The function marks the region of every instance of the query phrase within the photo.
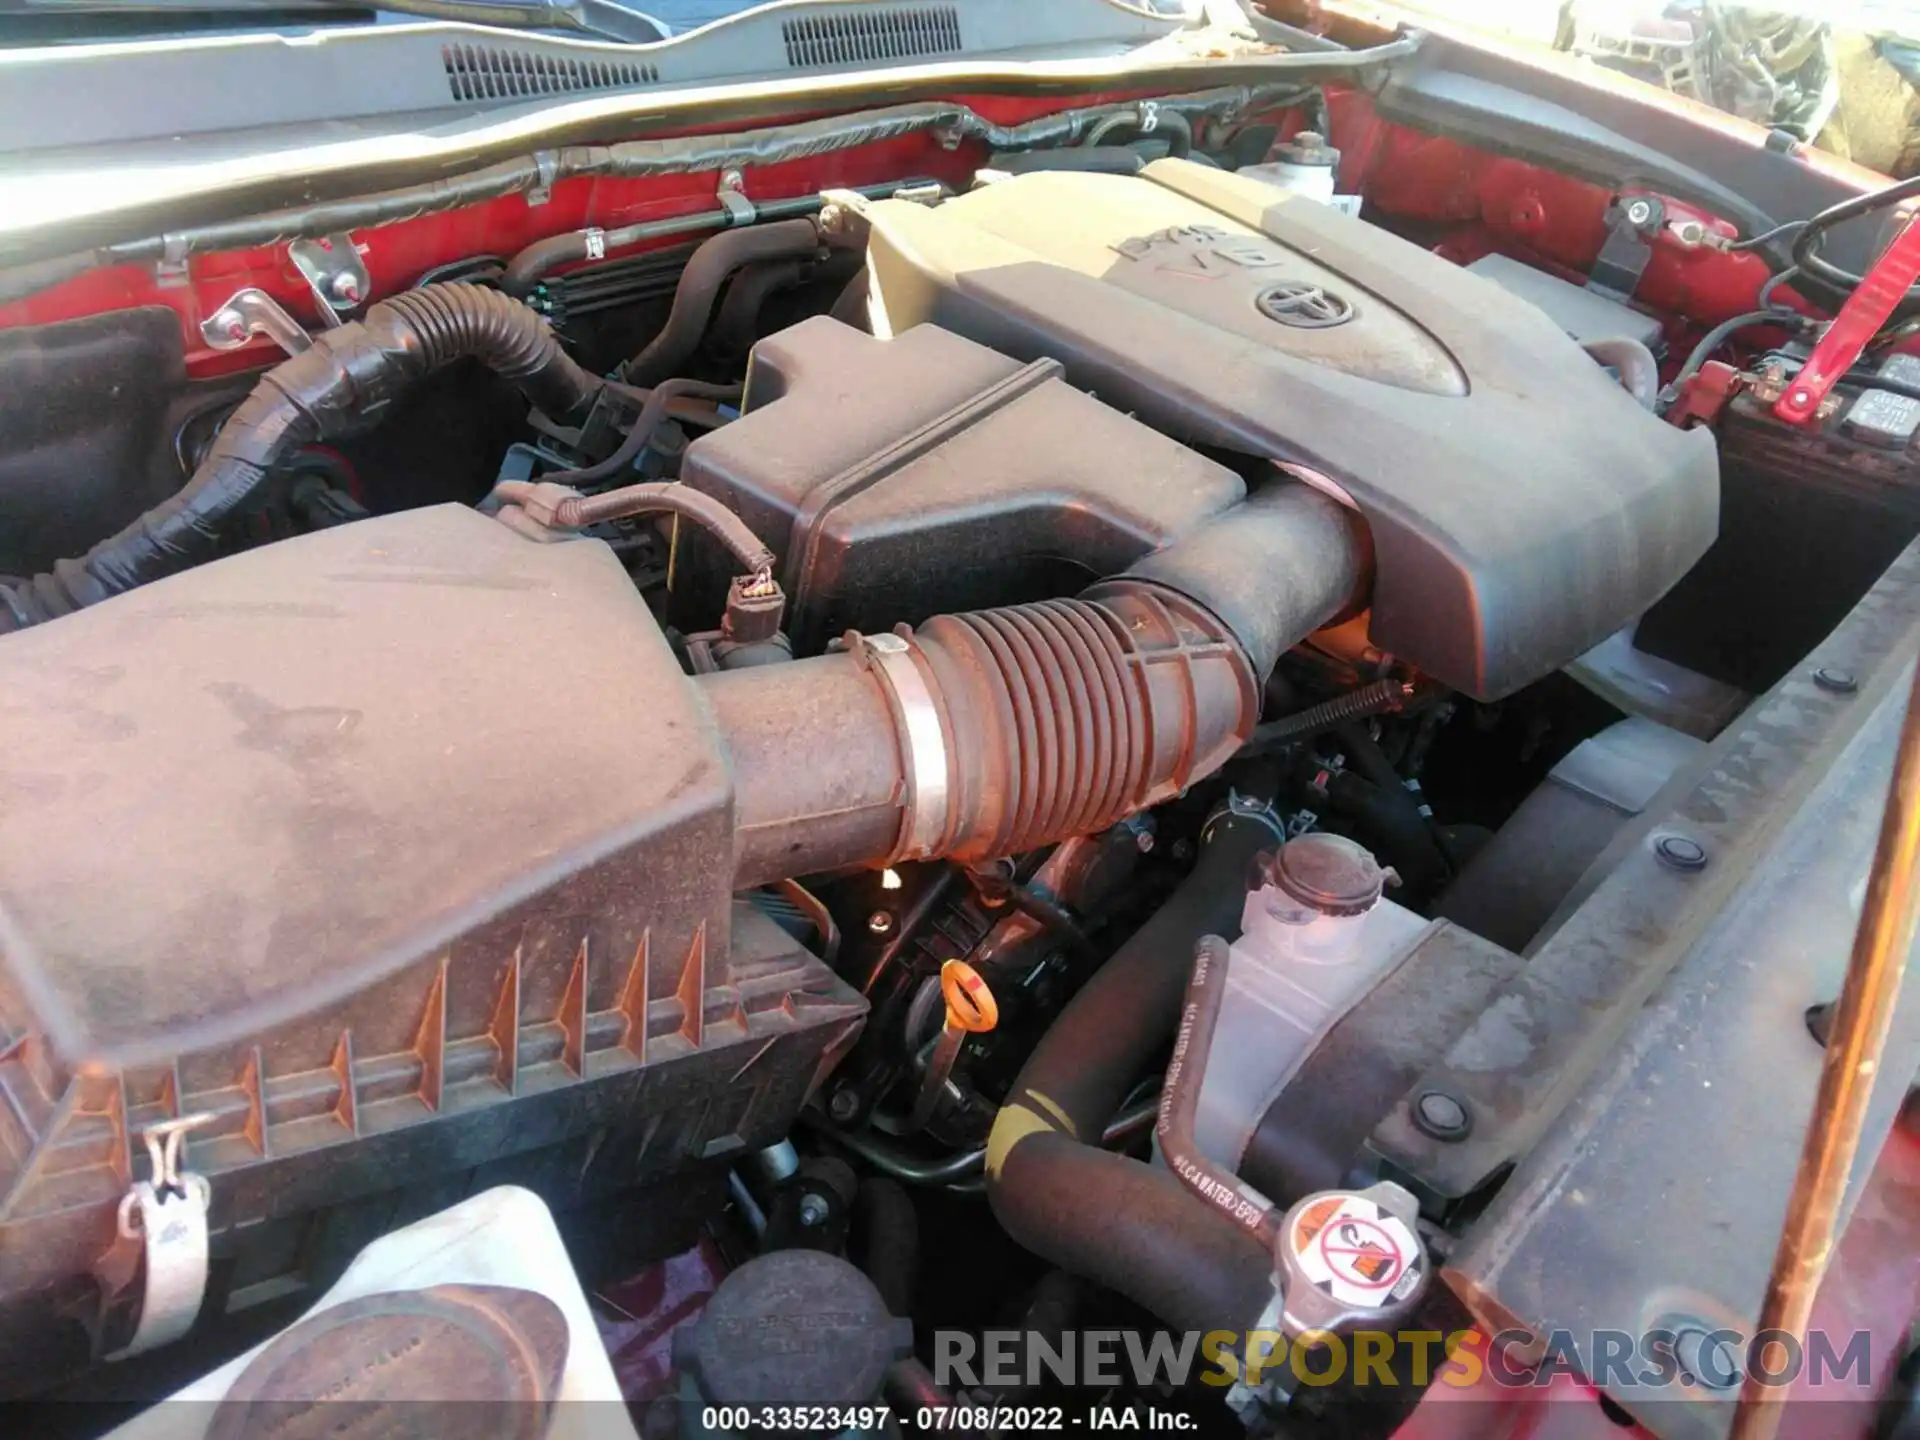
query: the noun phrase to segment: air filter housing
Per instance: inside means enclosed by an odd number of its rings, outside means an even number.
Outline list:
[[[323,531],[173,577],[0,643],[0,1336],[10,1389],[86,1361],[88,1324],[112,1350],[139,1295],[104,1282],[77,1308],[90,1276],[110,1273],[118,1200],[147,1167],[139,1133],[154,1121],[201,1113],[186,1163],[210,1180],[218,1287],[202,1317],[247,1295],[314,1280],[287,1230],[345,1203],[432,1182],[442,1205],[470,1188],[519,1179],[559,1206],[782,1136],[814,1082],[860,1026],[865,1002],[770,922],[732,900],[732,774],[710,717],[612,552],[595,540],[539,545],[464,507],[444,506]],[[275,1228],[286,1276],[249,1246]]]

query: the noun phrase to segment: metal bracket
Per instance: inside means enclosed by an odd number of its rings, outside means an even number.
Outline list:
[[[716,191],[716,198],[720,206],[727,214],[729,226],[739,226],[753,223],[757,217],[757,209],[744,193],[744,176],[739,169],[728,169],[721,174]]]
[[[550,201],[553,186],[558,177],[559,163],[557,153],[550,151],[536,151],[533,157],[536,166],[537,178],[536,184],[525,193],[526,204],[531,208],[545,205]]]
[[[318,301],[321,321],[330,327],[340,324],[340,316],[349,313],[365,301],[371,289],[371,280],[355,244],[347,233],[296,240],[289,244],[289,257],[308,283]]]
[[[162,254],[154,263],[154,271],[157,284],[163,288],[177,288],[189,283],[190,273],[186,240],[184,236],[177,234],[162,235]]]
[[[298,322],[273,298],[258,288],[248,287],[235,292],[220,308],[203,320],[200,329],[206,345],[215,350],[231,350],[245,346],[257,333],[268,336],[290,355],[296,355],[311,347],[312,339]]]
[[[1665,207],[1657,198],[1650,196],[1622,197],[1608,214],[1608,235],[1589,275],[1586,288],[1625,300],[1631,298],[1652,256],[1652,238],[1660,232],[1665,218]]]
[[[937,180],[900,186],[892,192],[891,198],[932,208],[941,204],[945,197],[945,189]]]

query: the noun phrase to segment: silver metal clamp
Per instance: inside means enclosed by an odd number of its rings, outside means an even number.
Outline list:
[[[139,1321],[127,1347],[105,1358],[117,1361],[181,1338],[192,1326],[202,1306],[208,1273],[210,1185],[205,1178],[182,1169],[185,1135],[215,1118],[211,1113],[198,1113],[155,1125],[142,1132],[151,1170],[150,1179],[134,1183],[120,1205],[117,1225],[121,1238],[144,1245],[144,1284]]]
[[[897,723],[910,785],[909,808],[897,859],[920,859],[933,854],[946,828],[950,783],[945,734],[937,704],[925,678],[913,658],[909,641],[893,633],[858,637],[868,666],[883,676]]]

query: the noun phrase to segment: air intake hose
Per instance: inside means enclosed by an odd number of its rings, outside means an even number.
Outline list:
[[[963,862],[998,858],[1097,830],[1179,794],[1232,757],[1258,720],[1260,684],[1283,650],[1364,596],[1371,558],[1364,529],[1352,514],[1318,491],[1291,481],[1268,488],[1196,533],[1076,598],[935,618],[912,631],[847,638],[843,652],[771,667],[698,677],[730,749],[736,777],[736,887],[834,868],[946,856]],[[798,737],[832,736],[795,763]]]
[[[300,447],[350,432],[431,372],[459,358],[474,357],[517,385],[535,406],[561,417],[586,404],[602,383],[562,351],[543,318],[499,292],[467,284],[430,285],[376,303],[359,322],[321,333],[310,348],[267,372],[226,423],[191,479],[180,491],[77,559],[64,560],[4,596],[16,624],[30,624],[73,611],[212,558],[229,521],[254,497],[268,474]]]

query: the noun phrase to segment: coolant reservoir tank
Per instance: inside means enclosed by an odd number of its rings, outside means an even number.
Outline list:
[[[1398,877],[1357,842],[1329,833],[1308,833],[1259,856],[1242,915],[1242,938],[1231,946],[1224,1005],[1205,1061],[1195,1134],[1203,1154],[1235,1169],[1260,1118],[1322,1036],[1405,955],[1429,922],[1382,896]]]

